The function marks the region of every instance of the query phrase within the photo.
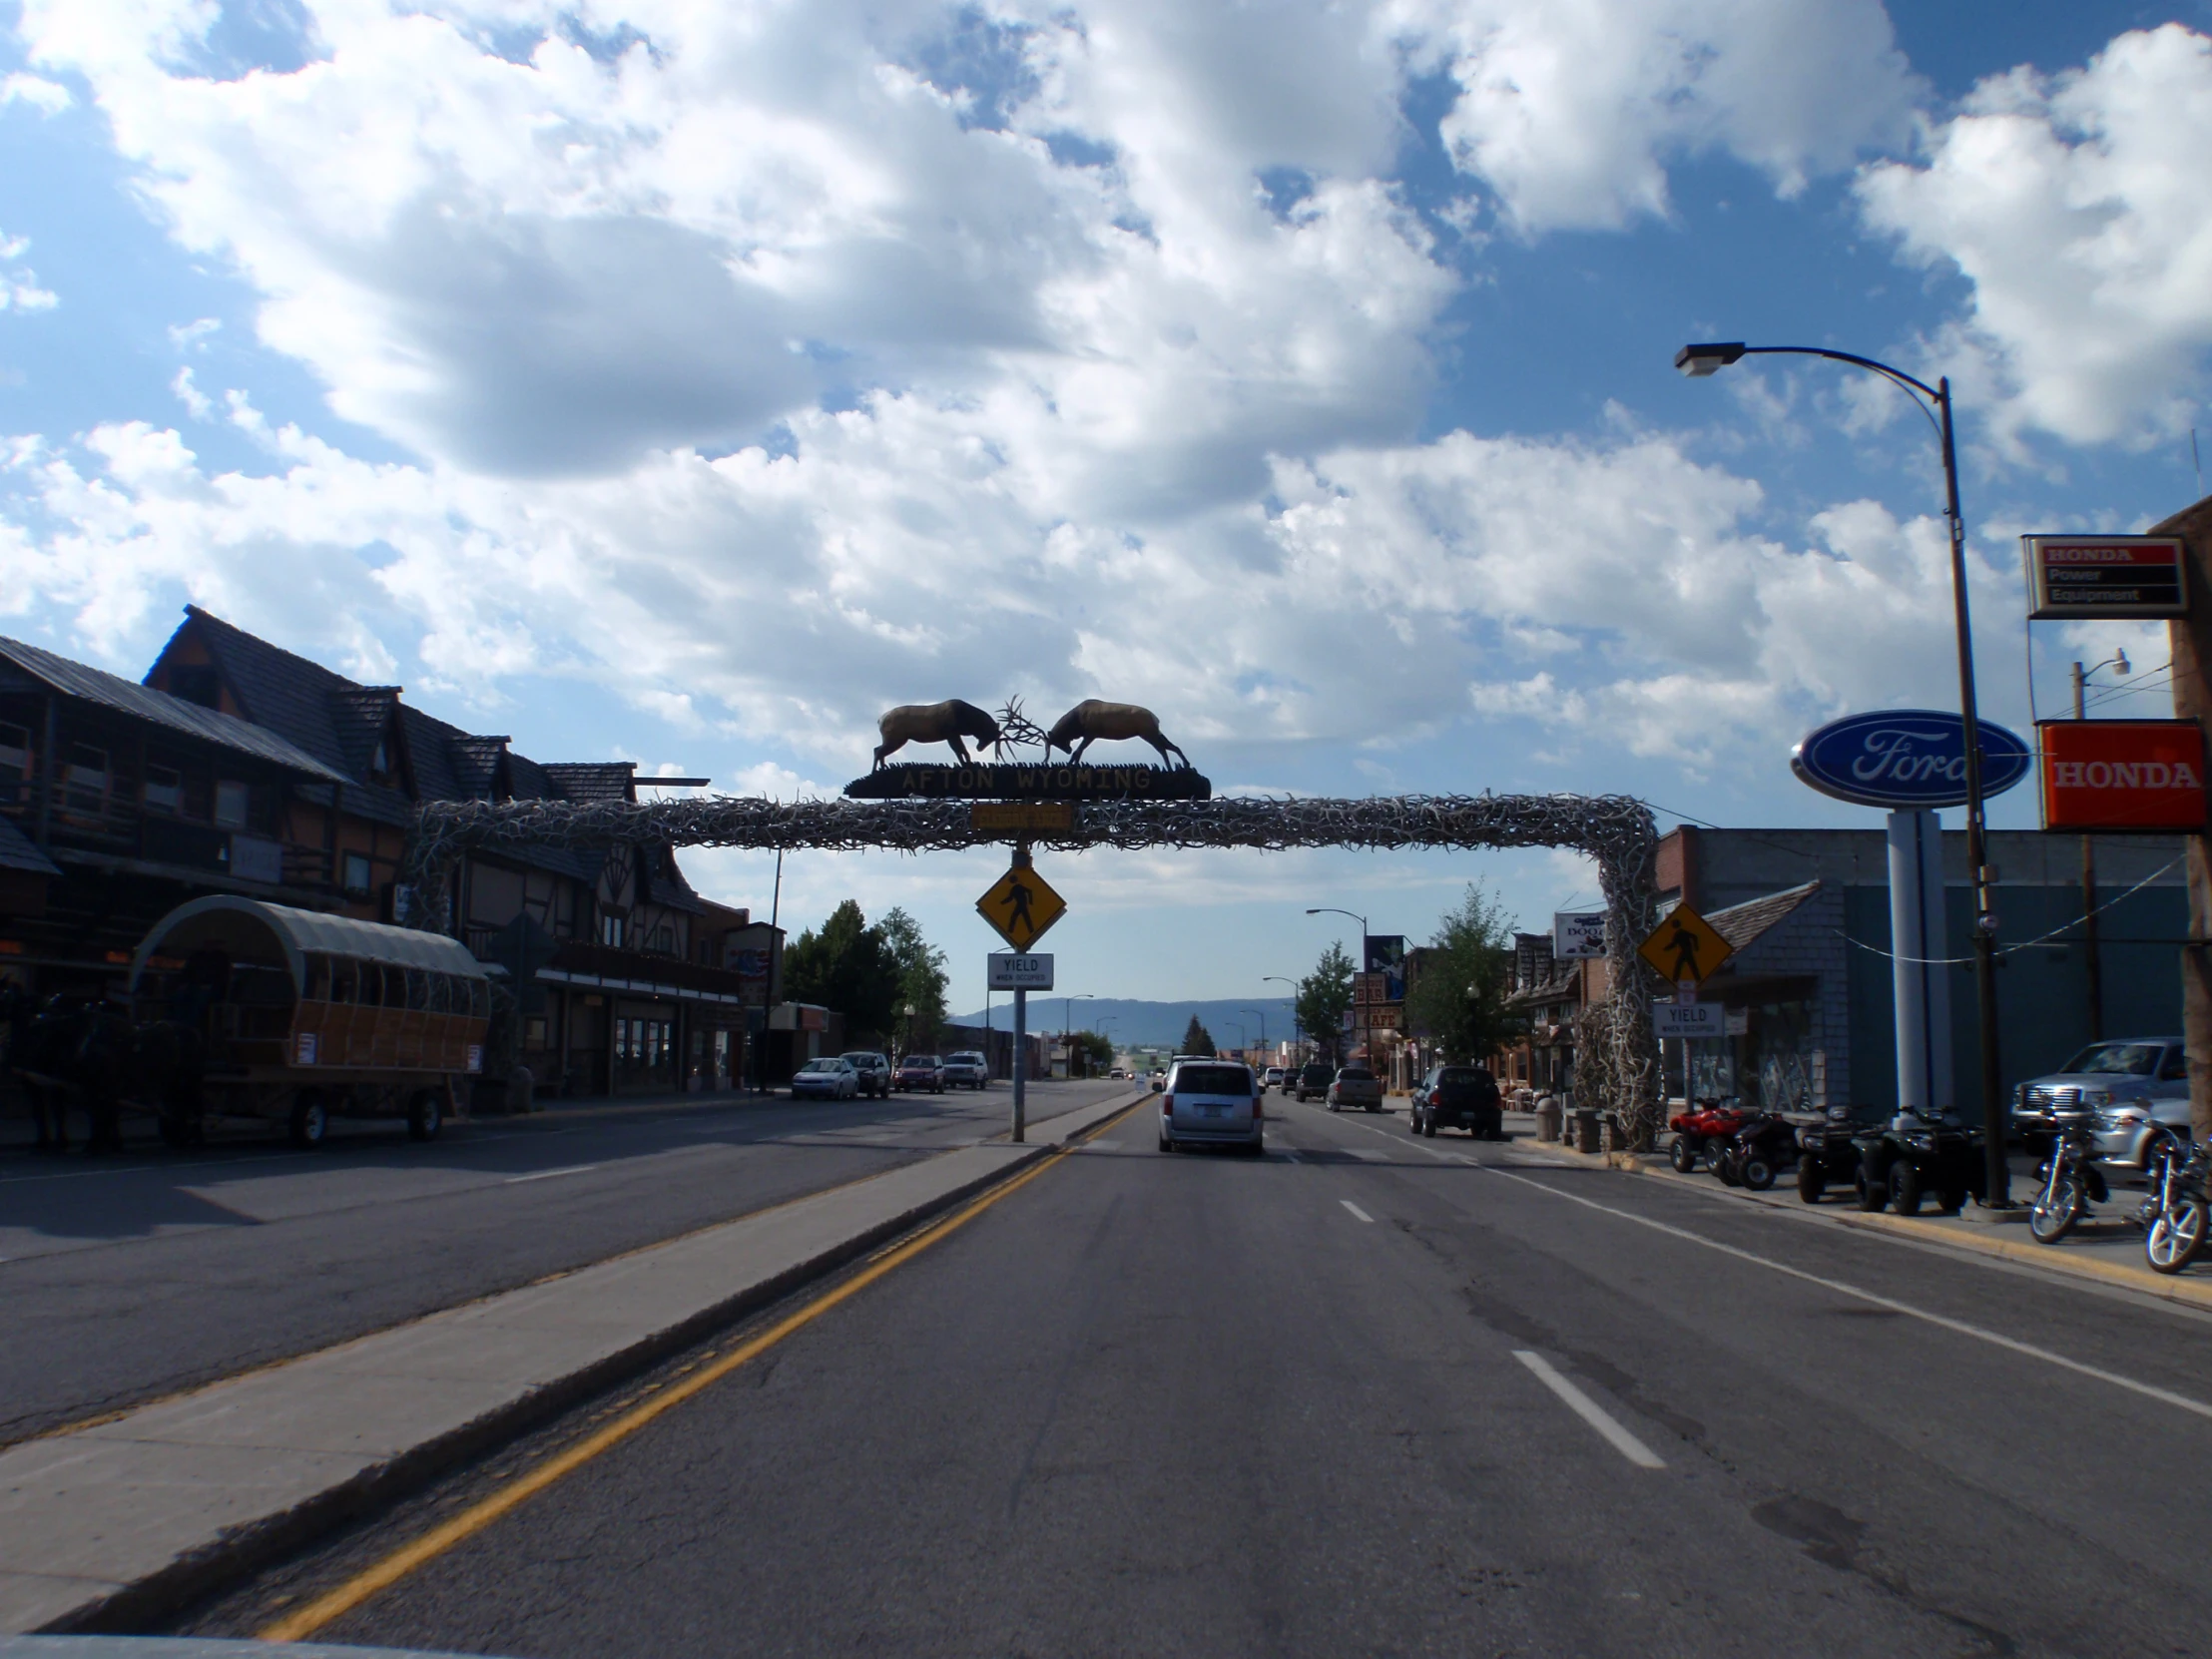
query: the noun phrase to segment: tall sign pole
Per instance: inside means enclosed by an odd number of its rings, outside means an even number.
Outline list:
[[[1030,951],[1030,942],[1050,926],[1066,905],[1034,871],[1026,838],[1016,842],[1009,869],[978,902],[978,910],[1014,949],[1011,953],[995,952],[987,957],[987,988],[1012,991],[1012,1141],[1019,1143],[1025,1140],[1027,1063],[1027,993],[1032,990],[1051,991],[1054,983],[1054,957]]]
[[[1013,992],[1014,1061],[1013,1066],[1011,1140],[1018,1144],[1025,1141],[1025,1097],[1027,1066],[1026,1043],[1026,986],[1017,985]],[[1016,841],[1010,865],[1016,870],[1033,868],[1028,840]]]

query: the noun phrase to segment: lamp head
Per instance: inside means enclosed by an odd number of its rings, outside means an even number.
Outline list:
[[[2114,663],[2116,671],[2120,676],[2125,677],[2131,674],[2131,666],[2123,648],[2116,652]]]
[[[1739,360],[1746,350],[1745,342],[1688,343],[1678,351],[1674,359],[1675,366],[1687,377],[1706,377]]]

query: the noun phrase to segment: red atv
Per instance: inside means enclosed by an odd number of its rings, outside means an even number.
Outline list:
[[[1716,1167],[1719,1156],[1737,1130],[1753,1116],[1733,1097],[1726,1100],[1699,1097],[1693,1110],[1674,1116],[1668,1123],[1675,1136],[1669,1155],[1673,1168],[1684,1175],[1695,1172],[1701,1156]]]

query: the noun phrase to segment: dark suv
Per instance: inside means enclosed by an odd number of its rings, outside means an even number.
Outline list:
[[[1328,1090],[1336,1075],[1334,1067],[1314,1061],[1298,1072],[1291,1088],[1296,1100],[1302,1103],[1311,1099],[1326,1099]]]
[[[1462,1128],[1477,1139],[1503,1140],[1501,1095],[1488,1070],[1471,1065],[1445,1065],[1432,1068],[1414,1090],[1409,1122],[1412,1133],[1433,1137],[1439,1128]]]

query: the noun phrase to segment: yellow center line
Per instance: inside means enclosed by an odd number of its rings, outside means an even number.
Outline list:
[[[330,1591],[258,1631],[259,1640],[287,1643],[304,1639],[487,1527],[531,1498],[817,1320],[1045,1173],[1083,1142],[1116,1126],[1140,1101],[1052,1152],[1033,1168],[1005,1182],[873,1260],[857,1274],[678,1382],[670,1383],[595,1432],[485,1496],[450,1519],[396,1549]]]

